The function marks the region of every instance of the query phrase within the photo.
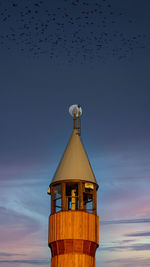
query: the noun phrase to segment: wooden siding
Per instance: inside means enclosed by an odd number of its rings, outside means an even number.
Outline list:
[[[66,254],[62,255],[56,256],[51,259],[51,267],[62,267],[66,266],[71,267],[95,267],[95,258],[92,257],[84,254]]]
[[[77,239],[67,239],[65,240],[61,240],[55,241],[50,244],[51,251],[52,253],[52,257],[58,256],[59,255],[73,253],[86,254],[90,256],[95,257],[96,250],[98,246],[96,243],[90,241]]]
[[[93,214],[81,211],[64,211],[62,212],[56,213],[50,216],[49,219],[49,237],[48,242],[49,244],[55,241],[59,240],[72,239],[76,239],[87,240],[99,244],[99,217]]]

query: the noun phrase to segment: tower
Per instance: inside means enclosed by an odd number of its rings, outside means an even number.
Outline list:
[[[96,250],[99,244],[99,219],[97,215],[97,195],[98,185],[82,143],[80,137],[81,130],[80,129],[80,117],[82,113],[82,108],[78,105],[72,105],[69,110],[69,111],[73,117],[74,123],[74,128],[70,139],[55,173],[50,185],[48,192],[51,196],[51,214],[49,217],[49,225],[48,244],[51,250],[51,267],[95,267],[95,256]],[[78,121],[78,127],[76,126]]]

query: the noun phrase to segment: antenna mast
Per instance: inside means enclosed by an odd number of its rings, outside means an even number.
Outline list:
[[[82,114],[82,109],[80,105],[74,104],[75,105],[71,105],[69,108],[69,112],[71,115],[72,116],[73,116],[74,125],[74,129],[77,129],[78,131],[77,133],[80,137],[81,133],[81,122],[80,118]],[[78,128],[77,125],[77,119],[78,121]]]

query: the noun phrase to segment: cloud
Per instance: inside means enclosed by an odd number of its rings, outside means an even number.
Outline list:
[[[116,220],[104,221],[100,221],[100,224],[106,225],[115,224],[133,224],[140,223],[138,224],[145,223],[150,223],[150,218],[141,218],[137,219],[128,219]]]
[[[1,220],[0,221],[0,226],[3,225],[6,227],[6,225],[11,225],[11,227],[15,226],[18,227],[19,225],[24,226],[22,225],[33,227],[33,230],[36,230],[36,226],[40,227],[37,225],[37,221],[29,216],[25,215],[20,212],[20,213],[14,210],[9,209],[4,207],[0,207]]]
[[[121,243],[130,243],[135,241],[135,239],[129,239],[125,240],[122,240]]]
[[[0,260],[0,263],[20,263],[24,264],[37,265],[42,265],[40,264],[45,265],[50,264],[50,261],[47,259],[39,259],[35,260],[37,259],[31,260],[25,260],[21,259],[23,260]]]
[[[136,266],[137,267],[145,266],[149,266],[150,260],[150,258],[143,258],[137,257],[139,258],[124,258],[118,259],[108,260],[104,262],[106,263],[110,263],[108,264],[115,263],[120,263],[122,267],[122,264],[125,264],[126,267]]]
[[[124,236],[133,237],[145,237],[150,236],[150,232],[138,232],[134,233],[127,234]]]
[[[150,250],[150,244],[146,243],[144,244],[136,244],[130,247],[130,250],[141,251],[143,251]]]
[[[0,223],[1,241],[6,243],[11,241],[14,242],[14,241],[21,240],[26,236],[30,234],[32,234],[36,232],[40,229],[40,223],[36,220],[35,219],[18,212],[2,207],[0,207],[0,211],[1,217]]]
[[[0,257],[6,257],[19,256],[25,256],[25,254],[9,253],[5,252],[0,252]]]
[[[120,251],[124,250],[127,251],[125,250],[134,251],[149,251],[150,249],[150,244],[144,243],[146,244],[137,244],[122,246],[123,245],[119,246],[103,247],[100,248],[101,250],[106,251],[111,251],[109,252],[114,251],[118,251],[122,250]]]
[[[104,247],[100,246],[100,250],[107,251],[118,251],[126,249],[128,246],[116,246]]]

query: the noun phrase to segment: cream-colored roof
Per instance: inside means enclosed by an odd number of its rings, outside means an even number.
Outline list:
[[[82,143],[78,134],[77,135],[77,130],[74,130],[71,136],[67,146],[62,157],[60,162],[55,173],[51,183],[52,183],[64,180],[83,180],[89,182],[97,183],[96,179],[95,177],[87,155],[85,151]]]

